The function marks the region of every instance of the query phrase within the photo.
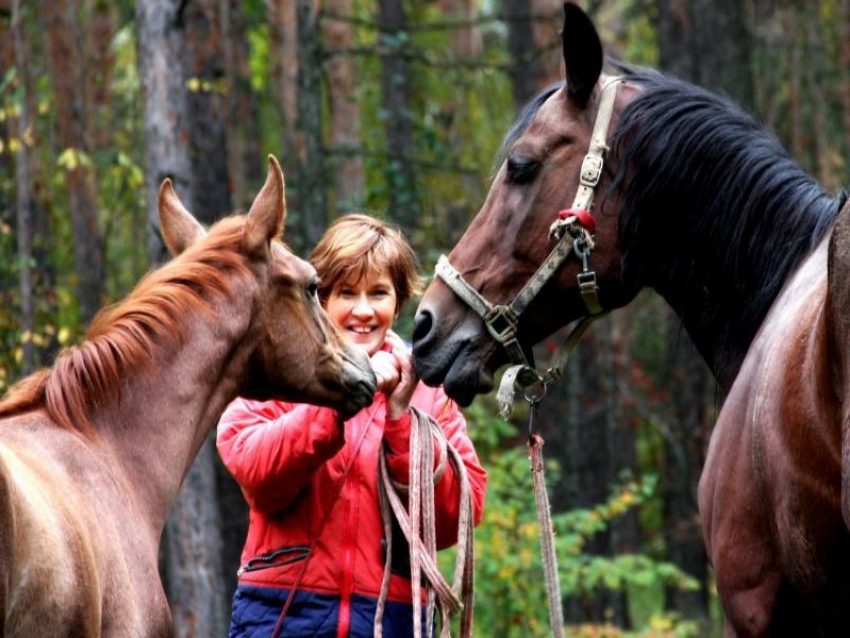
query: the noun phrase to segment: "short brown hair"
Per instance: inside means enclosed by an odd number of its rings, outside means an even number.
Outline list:
[[[319,300],[324,304],[336,286],[349,282],[357,282],[367,275],[386,272],[393,282],[397,300],[397,312],[413,295],[421,293],[422,279],[418,273],[416,257],[400,230],[372,217],[361,214],[349,214],[338,219],[327,229],[310,256],[310,261],[317,271],[320,280],[319,287]]]

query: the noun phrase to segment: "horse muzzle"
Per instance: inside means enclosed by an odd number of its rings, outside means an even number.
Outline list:
[[[347,396],[340,411],[344,418],[349,418],[364,408],[372,404],[377,387],[377,381],[366,354],[358,348],[349,345],[346,349],[343,359],[343,382]]]

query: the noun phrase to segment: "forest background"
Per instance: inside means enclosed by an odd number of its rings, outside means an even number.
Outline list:
[[[439,255],[455,243],[486,197],[502,137],[525,101],[561,75],[561,3],[552,0],[5,0],[0,4],[0,392],[39,366],[49,365],[61,347],[81,340],[96,309],[125,295],[146,271],[167,259],[159,232],[154,196],[163,177],[170,176],[183,200],[205,223],[247,206],[263,181],[268,152],[282,159],[289,205],[286,240],[303,257],[332,219],[352,209],[377,213],[404,228],[428,274]],[[718,635],[720,617],[700,536],[695,493],[707,441],[723,397],[674,316],[657,296],[648,291],[627,309],[599,322],[583,340],[561,385],[543,402],[540,429],[547,442],[565,611],[570,635]],[[584,0],[611,58],[656,67],[725,94],[773,130],[798,160],[832,192],[844,183],[850,144],[850,0]],[[483,397],[465,412],[490,480],[485,517],[477,532],[476,636],[546,636],[547,618],[521,412],[511,424],[500,421],[490,397]],[[245,504],[209,442],[194,465],[165,531],[161,563],[178,636],[224,636],[246,523]],[[542,359],[557,346],[558,334],[538,348]],[[410,338],[411,306],[401,319],[401,333]]]

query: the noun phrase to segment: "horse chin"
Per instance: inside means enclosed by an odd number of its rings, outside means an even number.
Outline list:
[[[471,351],[471,340],[456,338],[443,342],[438,350],[425,353],[414,347],[414,364],[416,372],[425,383],[432,386],[443,385],[448,396],[464,407],[470,405],[476,395],[490,392],[494,386],[493,376],[488,365],[482,359],[478,352]]]
[[[470,359],[456,361],[447,374],[444,385],[447,395],[463,407],[469,406],[477,395],[489,393],[494,387],[493,375],[486,368],[479,363]]]

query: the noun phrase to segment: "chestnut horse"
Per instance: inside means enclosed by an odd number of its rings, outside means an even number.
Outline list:
[[[527,106],[505,140],[505,160],[480,211],[438,272],[419,305],[414,330],[415,366],[428,384],[445,384],[448,394],[463,404],[492,388],[494,371],[509,359],[521,362],[530,347],[560,327],[591,313],[627,305],[642,287],[654,288],[672,306],[728,396],[714,431],[698,494],[705,540],[730,636],[850,635],[850,396],[850,213],[839,214],[845,198],[829,196],[754,119],[713,94],[654,71],[619,66],[620,80],[603,75],[602,47],[592,22],[579,8],[567,4],[563,37],[566,82],[544,91]]]
[[[162,185],[159,204],[164,237],[176,259],[145,277],[123,302],[101,311],[93,321],[85,341],[60,353],[54,366],[24,379],[0,405],[0,636],[171,636],[170,614],[157,569],[160,538],[168,511],[196,454],[228,403],[237,396],[315,402],[352,415],[371,402],[376,383],[365,355],[345,341],[332,327],[317,302],[315,270],[290,252],[279,239],[285,217],[284,182],[277,161],[270,157],[267,181],[247,215],[228,217],[206,232],[178,200],[168,180]]]

